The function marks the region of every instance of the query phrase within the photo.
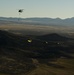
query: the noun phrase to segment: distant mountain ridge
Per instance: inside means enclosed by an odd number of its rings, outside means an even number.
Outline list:
[[[63,19],[59,18],[11,18],[13,17],[8,18],[4,17],[0,17],[0,23],[2,23],[3,21],[3,23],[7,21],[8,22],[16,22],[21,23],[19,22],[23,23],[36,24],[42,24],[51,25],[49,24],[54,25],[63,25],[70,26],[74,26],[74,17],[70,18]],[[18,20],[19,20],[19,21],[18,22]]]

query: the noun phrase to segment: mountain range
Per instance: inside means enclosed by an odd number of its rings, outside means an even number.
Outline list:
[[[74,17],[70,18],[63,19],[59,18],[15,18],[9,17],[11,18],[4,17],[0,17],[0,23],[6,23],[10,22],[17,23],[24,23],[29,24],[33,24],[37,25],[35,24],[40,25],[52,25],[65,26],[74,26]]]

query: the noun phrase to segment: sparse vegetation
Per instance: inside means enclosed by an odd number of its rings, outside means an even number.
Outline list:
[[[37,36],[31,35],[26,36],[22,35],[18,35],[5,31],[0,30],[0,75],[14,75],[12,74],[17,75],[50,75],[48,74],[53,75],[74,75],[74,70],[73,72],[74,68],[74,44],[73,46],[74,39],[72,38],[67,37],[59,35],[60,34],[52,34]]]

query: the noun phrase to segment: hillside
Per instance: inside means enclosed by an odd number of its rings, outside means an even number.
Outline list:
[[[55,75],[59,75],[63,74],[64,75],[74,75],[73,68],[74,70],[74,40],[70,38],[65,37],[58,34],[53,33],[53,34],[44,35],[40,36],[21,35],[14,34],[9,32],[0,30],[0,75],[14,75],[12,74],[17,75],[50,75],[48,74]],[[52,38],[54,38],[52,37],[56,38],[58,38],[53,40]],[[58,39],[60,39],[58,41],[57,39]]]
[[[42,35],[44,36],[39,36],[39,40],[40,39],[48,41],[65,41],[72,40],[72,39],[64,36],[58,35],[60,34],[53,33],[52,34]]]

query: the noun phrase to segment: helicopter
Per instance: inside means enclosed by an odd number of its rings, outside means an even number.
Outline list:
[[[22,13],[24,9],[19,9],[18,12],[21,13]]]
[[[18,9],[19,17],[18,22],[20,20],[20,16],[24,9]]]

